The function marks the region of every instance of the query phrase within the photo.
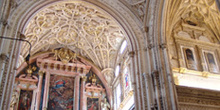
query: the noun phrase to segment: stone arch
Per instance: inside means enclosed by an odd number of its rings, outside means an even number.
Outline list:
[[[134,20],[136,19],[136,18],[133,13],[129,11],[129,9],[120,3],[114,3],[110,1],[106,0],[107,1],[86,1],[88,2],[102,8],[112,16],[114,17],[114,18],[120,25],[124,30],[127,35],[126,37],[129,42],[129,49],[133,55],[133,53],[135,53],[132,62],[134,66],[133,73],[134,78],[132,82],[135,87],[139,89],[140,84],[140,82],[137,80],[141,78],[135,75],[142,73],[143,71],[144,73],[143,67],[144,69],[144,65],[143,65],[145,61],[139,59],[144,58],[144,54],[142,51],[144,47],[145,42],[143,33],[139,27],[140,27],[141,23]],[[27,1],[23,1],[14,11],[9,20],[10,28],[10,29],[7,33],[8,36],[19,36],[17,32],[22,32],[24,31],[25,23],[31,18],[32,14],[37,13],[38,9],[48,4],[55,2],[55,0],[48,0],[46,1],[30,1],[32,2]],[[19,45],[21,44],[16,44],[17,46],[14,45],[16,51],[16,55],[15,56],[18,56],[21,50],[20,51]],[[139,93],[136,93],[137,100],[139,100],[137,103],[139,104],[141,95],[140,91]],[[14,63],[17,62],[18,58],[19,57],[16,57]],[[125,15],[126,16],[121,16],[121,15]]]
[[[126,39],[128,40],[130,45],[129,46],[130,50],[133,51],[138,50],[138,49],[143,47],[144,41],[144,36],[140,28],[139,27],[141,24],[141,22],[138,22],[134,20],[136,19],[133,13],[131,12],[124,6],[119,2],[119,4],[111,2],[109,3],[106,1],[85,1],[87,2],[102,9],[113,17],[126,32],[125,32],[127,35]],[[14,36],[18,34],[15,32],[23,32],[27,22],[31,19],[31,17],[39,11],[39,10],[52,3],[61,2],[64,0],[48,0],[46,1],[41,1],[37,2],[31,1],[33,2],[23,1],[12,13],[8,22],[9,22],[10,30],[7,34],[9,35],[7,36]],[[120,15],[125,15],[125,17],[123,16]],[[65,0],[68,1],[70,0]],[[106,3],[108,4],[103,4]],[[123,6],[118,6],[121,5]]]

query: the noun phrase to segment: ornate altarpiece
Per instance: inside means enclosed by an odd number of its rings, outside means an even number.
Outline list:
[[[62,48],[60,49],[54,50],[48,54],[43,54],[38,56],[28,67],[24,68],[21,72],[17,73],[17,76],[15,82],[16,86],[14,91],[10,105],[10,110],[21,110],[25,109],[36,110],[87,110],[85,109],[92,110],[101,110],[101,104],[106,97],[106,91],[102,84],[97,75],[90,70],[91,66],[84,64],[81,59],[77,57],[75,53],[70,50],[66,48]]]

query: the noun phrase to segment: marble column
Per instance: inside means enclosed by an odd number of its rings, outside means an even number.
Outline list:
[[[74,107],[75,109],[73,110],[79,110],[79,86],[80,76],[76,76],[75,79],[75,88],[74,92],[75,90],[74,101]]]
[[[85,84],[87,77],[85,76],[81,76],[81,87],[80,98],[81,96],[80,103],[80,110],[86,110],[86,99],[84,91],[85,91]]]
[[[46,72],[46,78],[45,87],[43,99],[43,110],[46,110],[47,108],[48,99],[49,85],[50,81],[49,83],[50,79],[50,73],[48,72]]]
[[[38,73],[39,75],[38,87],[36,101],[36,105],[35,110],[39,110],[41,98],[41,94],[42,90],[41,92],[42,88],[42,85],[44,72],[40,70]]]

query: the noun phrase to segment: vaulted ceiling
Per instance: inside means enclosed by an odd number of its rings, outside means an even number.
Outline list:
[[[166,15],[167,19],[166,24],[166,28],[167,36],[171,36],[171,34],[173,30],[178,24],[182,19],[190,18],[192,20],[197,22],[200,26],[205,28],[212,33],[216,40],[220,41],[220,14],[215,0],[176,0],[174,1],[169,1],[167,10]]]
[[[116,59],[119,48],[125,36],[122,30],[119,25],[111,16],[101,9],[88,3],[84,2],[58,2],[45,7],[35,14],[29,21],[26,26],[25,33],[26,38],[25,39],[31,42],[32,46],[31,54],[33,55],[40,52],[62,47],[66,47],[90,60],[102,70],[110,68],[114,68],[115,59]],[[29,46],[27,44],[23,44],[21,48],[21,56],[25,57],[28,53]]]

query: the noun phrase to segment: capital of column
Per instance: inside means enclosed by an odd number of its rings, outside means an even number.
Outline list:
[[[85,76],[81,76],[82,81],[86,81],[87,79],[87,77]]]
[[[134,57],[135,53],[136,52],[132,51],[130,53],[129,51],[129,56],[132,57]]]
[[[41,70],[39,70],[38,74],[39,76],[43,76],[45,72]]]

